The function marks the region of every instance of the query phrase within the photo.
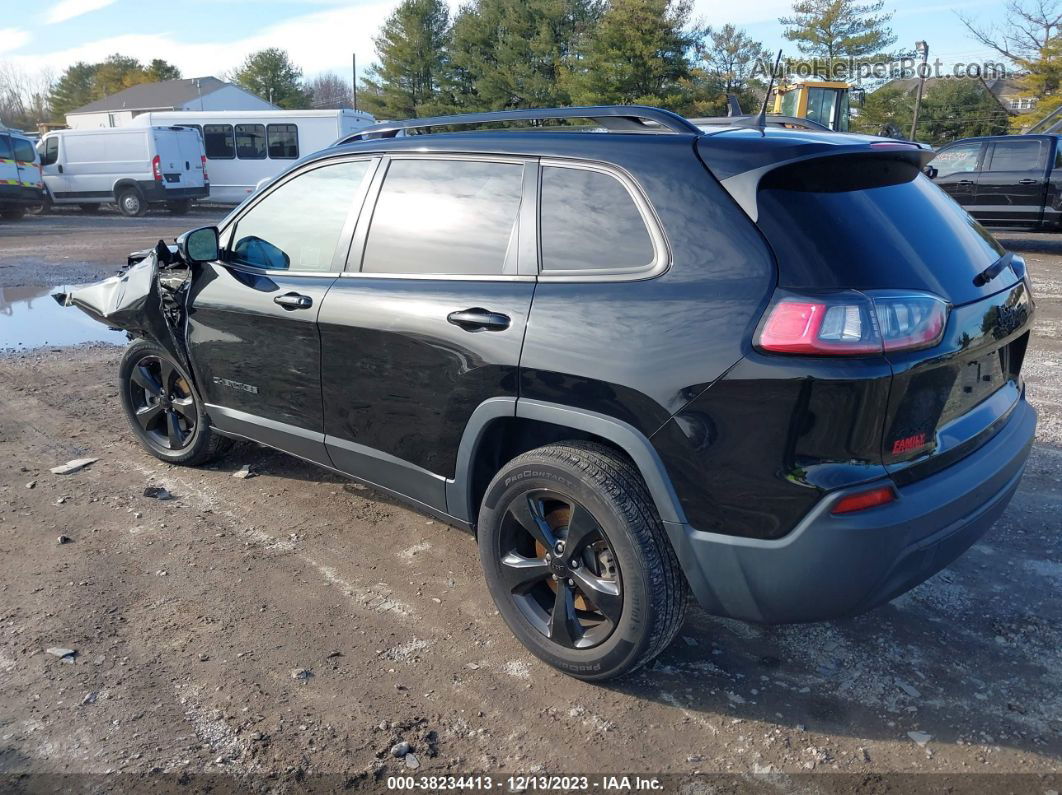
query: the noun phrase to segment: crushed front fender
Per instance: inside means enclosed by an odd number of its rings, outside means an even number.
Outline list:
[[[126,331],[131,337],[147,339],[161,346],[192,373],[183,334],[189,270],[174,262],[170,249],[161,242],[142,259],[115,276],[52,296],[60,305],[79,309],[95,320],[109,327]],[[164,261],[160,269],[160,256]]]

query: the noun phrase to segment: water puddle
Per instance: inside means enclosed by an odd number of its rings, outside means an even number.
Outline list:
[[[49,294],[69,290],[67,286],[45,287],[24,286],[20,287],[0,287],[0,352],[22,351],[45,346],[66,346],[89,342],[99,342],[125,346],[127,339],[124,332],[112,330],[90,318],[76,307],[60,307]]]

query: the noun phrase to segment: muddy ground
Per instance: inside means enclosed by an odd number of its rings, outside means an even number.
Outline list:
[[[895,602],[856,619],[802,626],[762,627],[714,618],[695,609],[677,641],[650,668],[608,686],[584,684],[554,672],[527,653],[509,634],[486,594],[472,537],[286,455],[245,444],[211,469],[183,469],[162,464],[135,445],[120,410],[114,383],[120,348],[101,344],[20,349],[4,316],[37,317],[0,293],[0,348],[16,349],[0,358],[0,773],[127,774],[123,787],[168,773],[213,774],[254,787],[295,787],[319,774],[358,784],[392,773],[757,773],[772,791],[816,791],[834,780],[823,772],[853,772],[852,790],[894,772],[1036,773],[1012,791],[1057,791],[1062,757],[1062,236],[999,236],[1028,258],[1040,309],[1025,369],[1031,399],[1041,413],[1038,440],[1020,490],[998,526],[954,565]],[[0,289],[38,289],[104,276],[130,251],[213,218],[203,210],[194,218],[61,215],[0,225]],[[409,740],[421,766],[415,771],[387,752],[396,741]],[[49,468],[84,455],[99,460],[76,474],[53,475]],[[164,486],[174,497],[166,502],[142,496],[147,486]],[[77,650],[71,662],[45,652],[52,646]],[[245,481],[231,475],[247,463],[258,475]]]

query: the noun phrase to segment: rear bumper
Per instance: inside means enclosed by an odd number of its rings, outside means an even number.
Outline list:
[[[200,187],[180,188],[168,188],[165,184],[154,181],[138,181],[138,185],[146,200],[153,203],[187,199],[205,199],[209,194],[209,184]]]
[[[836,516],[829,513],[833,504],[847,494],[875,487],[873,482],[829,494],[786,537],[775,540],[749,539],[699,531],[684,524],[667,523],[668,532],[698,602],[710,613],[764,623],[782,623],[815,621],[854,615],[891,600],[941,570],[977,541],[1002,514],[1018,486],[1035,435],[1036,411],[1022,398],[1001,430],[980,449],[938,473],[897,489],[899,498],[891,504],[857,513]]]

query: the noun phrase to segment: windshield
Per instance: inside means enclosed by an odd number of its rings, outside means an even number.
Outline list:
[[[825,158],[776,170],[763,177],[758,198],[758,224],[777,253],[781,287],[812,289],[848,288],[852,289],[893,288],[928,290],[956,304],[978,299],[1007,286],[1002,279],[980,288],[973,279],[1005,252],[990,234],[920,172],[916,164],[899,160],[861,156]]]

